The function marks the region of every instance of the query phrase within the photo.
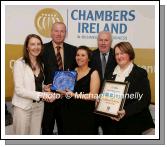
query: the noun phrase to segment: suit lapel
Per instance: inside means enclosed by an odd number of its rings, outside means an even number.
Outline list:
[[[111,52],[109,52],[108,60],[106,66],[105,70],[105,74],[109,71],[107,70],[111,67],[109,67],[111,62],[111,55],[112,57]]]
[[[100,55],[100,51],[98,49],[98,52],[96,60],[97,60],[96,63],[100,63],[96,65],[98,65],[98,68],[100,72],[100,76],[102,79],[102,65]]]
[[[68,59],[71,58],[67,56],[69,56],[68,50],[69,51],[67,48],[65,43],[63,43],[64,53],[64,70],[68,69],[67,68],[68,63]]]
[[[105,76],[106,78],[108,74],[112,71],[113,73],[112,69],[112,67],[114,71],[115,65],[116,63],[115,62],[113,54],[111,47],[110,50],[107,63],[106,66],[105,72]]]
[[[125,81],[127,81],[131,82],[133,79],[135,83],[135,81],[134,77],[136,77],[136,73],[135,75],[136,71],[136,65],[134,63],[134,65],[131,72],[130,72],[129,76],[125,78]]]
[[[30,66],[26,64],[25,65],[25,70],[24,68],[25,72],[24,71],[25,75],[23,76],[28,76],[30,78],[28,79],[32,79],[29,81],[34,81],[34,74]]]
[[[49,55],[50,55],[52,60],[49,61],[56,63],[57,67],[58,65],[57,64],[57,60],[54,48],[52,42],[51,42],[49,51],[50,51]]]

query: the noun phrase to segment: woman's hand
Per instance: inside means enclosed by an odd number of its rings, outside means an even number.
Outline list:
[[[99,103],[100,102],[99,98],[96,98],[95,103],[95,108]]]
[[[41,96],[42,100],[43,100],[47,102],[51,103],[57,99],[60,99],[61,97],[62,96],[58,93],[49,92],[45,92],[42,94],[42,98]]]
[[[61,94],[61,96],[64,96],[66,93],[66,91],[60,90],[56,90],[57,93]]]
[[[126,113],[124,109],[119,111],[118,112],[118,117],[110,117],[112,120],[119,121],[124,117]]]
[[[49,85],[44,85],[43,90],[46,92],[51,92],[50,86],[53,84],[47,84]]]
[[[67,89],[66,90],[66,95],[65,93],[66,98],[76,97],[75,96],[75,95],[71,90]]]

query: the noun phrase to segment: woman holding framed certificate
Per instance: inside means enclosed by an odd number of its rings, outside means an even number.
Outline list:
[[[150,128],[154,128],[154,123],[151,116],[149,109],[149,105],[151,100],[151,95],[149,81],[148,79],[146,70],[137,66],[137,65],[133,63],[135,56],[134,50],[132,46],[129,42],[121,42],[117,44],[116,44],[114,48],[114,52],[116,61],[118,65],[116,67],[109,80],[114,80],[120,82],[127,82],[129,83],[129,87],[127,92],[124,96],[125,101],[123,109],[117,112],[118,113],[117,117],[112,116],[111,115],[110,120],[106,121],[105,126],[103,126],[103,134],[122,135],[129,134],[142,134],[142,132]]]

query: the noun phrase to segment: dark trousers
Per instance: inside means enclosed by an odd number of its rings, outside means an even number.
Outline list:
[[[52,135],[53,133],[54,128],[55,124],[55,120],[56,120],[58,132],[58,134],[63,134],[62,129],[63,131],[62,120],[62,115],[61,110],[63,106],[63,101],[61,98],[60,100],[56,100],[52,103],[49,103],[45,102],[44,107],[44,111],[42,125],[42,135]]]

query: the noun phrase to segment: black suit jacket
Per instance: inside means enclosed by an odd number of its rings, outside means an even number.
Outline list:
[[[101,62],[100,53],[99,49],[97,49],[92,52],[91,64],[90,64],[92,68],[95,68],[98,72],[100,77],[101,85],[103,81],[104,80],[102,76],[102,66]],[[116,65],[116,63],[115,58],[113,53],[113,49],[110,49],[108,60],[106,66],[104,78],[105,77],[106,80],[108,77],[113,71]]]
[[[123,119],[118,122],[114,122],[113,125],[114,128],[114,124],[119,126],[118,128],[122,129],[119,131],[121,132],[122,130],[122,134],[124,129],[129,132],[132,130],[138,132],[142,132],[147,129],[150,128],[154,128],[154,124],[149,110],[149,106],[151,99],[151,94],[149,82],[147,75],[147,72],[142,68],[141,68],[134,64],[134,66],[129,76],[124,80],[127,81],[130,83],[128,91],[128,94],[135,94],[135,92],[138,92],[143,95],[140,101],[138,99],[134,99],[126,98],[125,104],[124,107],[126,114]],[[110,80],[115,80],[116,75],[111,75],[109,79]]]
[[[57,70],[58,70],[58,66],[56,57],[52,42],[51,40],[51,42],[44,44],[44,48],[43,57],[44,69],[45,79],[44,83],[47,84],[48,84],[52,83],[53,79],[54,72]],[[63,43],[64,51],[64,70],[73,70],[76,66],[75,55],[76,57],[76,47],[66,43]]]

